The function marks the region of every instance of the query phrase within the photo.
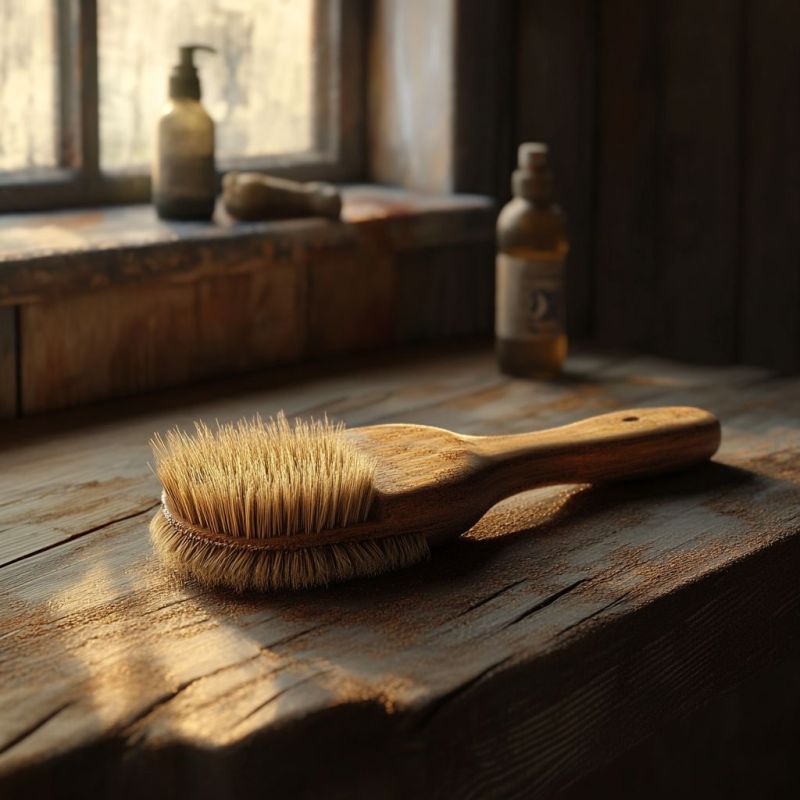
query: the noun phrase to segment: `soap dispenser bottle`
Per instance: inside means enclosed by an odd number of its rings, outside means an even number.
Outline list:
[[[173,68],[169,81],[169,99],[158,121],[156,150],[152,174],[153,201],[160,218],[176,220],[210,220],[213,214],[217,187],[214,154],[214,122],[200,102],[201,88],[197,70],[194,63],[194,53],[199,50],[214,53],[214,49],[204,45],[186,45],[179,48],[179,63]]]

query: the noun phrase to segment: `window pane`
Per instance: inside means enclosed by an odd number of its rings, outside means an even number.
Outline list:
[[[195,57],[200,73],[204,104],[216,123],[217,158],[300,152],[311,149],[313,141],[313,0],[138,0],[126,3],[115,0],[100,0],[98,5],[101,159],[104,170],[145,166],[151,161],[155,122],[167,97],[168,75],[178,59],[178,45],[189,43],[207,43],[219,50],[217,55],[198,53]]]
[[[0,0],[0,170],[12,170],[55,166],[57,162],[56,143],[57,109],[56,88],[55,10],[52,0]]]

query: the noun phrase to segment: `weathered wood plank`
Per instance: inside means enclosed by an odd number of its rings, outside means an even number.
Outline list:
[[[157,219],[151,206],[133,206],[95,210],[67,211],[28,215],[8,215],[0,219],[0,305],[39,302],[60,294],[100,290],[116,285],[145,282],[158,278],[188,280],[227,274],[231,265],[249,263],[257,256],[268,261],[273,254],[299,249],[308,257],[313,251],[355,243],[362,225],[382,232],[386,242],[404,249],[491,238],[494,218],[492,203],[487,198],[475,196],[433,196],[374,186],[343,187],[343,223],[312,219],[236,224],[225,218],[213,223],[168,223]]]
[[[662,354],[703,363],[729,363],[735,360],[736,347],[739,238],[740,168],[741,146],[739,134],[741,79],[742,4],[719,0],[699,3],[682,0],[661,5],[662,80],[658,132],[658,180],[653,190],[658,192],[659,219],[655,239],[658,255],[657,293],[652,299],[651,312],[657,316],[656,350]]]
[[[16,307],[0,308],[0,419],[15,416],[17,412],[17,359],[18,355],[17,340]]]
[[[517,52],[515,40],[517,4],[507,2],[487,3],[482,0],[454,0],[455,11],[454,28],[453,132],[452,151],[453,189],[459,192],[478,192],[505,201],[510,195],[510,174],[515,158],[515,110],[517,106],[515,71]]]
[[[796,764],[800,761],[800,742],[796,734],[796,721],[800,712],[800,683],[795,679],[800,672],[800,657],[793,652],[772,667],[760,670],[733,690],[671,724],[667,728],[577,784],[564,794],[564,800],[582,800],[587,797],[647,797],[651,800],[671,800],[686,793],[688,785],[696,797],[787,797],[792,795]]]
[[[267,772],[275,794],[354,796],[515,796],[547,796],[770,658],[798,631],[800,544],[800,381],[774,381],[755,369],[703,370],[651,360],[574,356],[565,381],[545,384],[511,380],[497,375],[491,353],[431,357],[330,376],[199,397],[124,407],[16,423],[0,455],[0,584],[0,792],[30,796],[92,791],[101,794],[165,796],[180,787],[198,797],[234,798]],[[152,558],[145,524],[159,489],[146,469],[148,433],[200,417],[223,420],[254,412],[327,413],[353,424],[390,420],[437,424],[475,433],[533,429],[616,407],[682,403],[703,404],[722,416],[725,440],[718,462],[691,473],[609,488],[561,488],[522,495],[496,507],[465,539],[436,553],[431,563],[396,574],[300,595],[237,598],[175,583]],[[297,761],[310,747],[317,757]]]
[[[599,28],[601,41],[599,102],[599,138],[595,257],[595,335],[599,342],[608,345],[652,351],[656,345],[655,308],[658,273],[658,248],[656,238],[659,213],[656,160],[658,119],[659,52],[657,3],[634,0],[610,0],[599,5]]]
[[[18,560],[82,535],[109,522],[139,514],[151,506],[158,490],[147,464],[151,459],[147,441],[167,418],[187,428],[195,418],[225,421],[259,412],[268,416],[284,408],[288,414],[330,414],[363,424],[397,418],[398,414],[409,414],[418,406],[431,407],[457,396],[479,393],[501,380],[493,371],[475,372],[472,358],[453,357],[445,376],[436,362],[417,365],[417,374],[424,385],[436,384],[436,392],[423,392],[400,371],[388,369],[382,373],[370,370],[369,389],[354,391],[360,373],[326,379],[320,392],[309,392],[306,385],[309,368],[275,369],[268,376],[239,379],[239,400],[235,400],[237,385],[226,385],[224,409],[212,386],[175,392],[167,405],[173,408],[164,418],[157,396],[146,397],[118,405],[16,422],[12,431],[4,431],[3,442],[8,448],[3,463],[15,480],[0,484],[0,564]],[[68,448],[52,450],[48,441],[61,441],[73,426],[85,480],[78,475]],[[242,387],[288,384],[276,397],[269,390],[242,393]],[[135,414],[120,428],[119,414]],[[205,392],[215,399],[198,402]],[[28,442],[22,449],[10,445]],[[61,419],[71,420],[65,427]]]
[[[743,242],[744,258],[741,292],[742,307],[740,356],[746,362],[762,364],[785,371],[797,371],[800,367],[800,246],[794,233],[800,214],[800,110],[796,102],[786,102],[795,90],[797,76],[800,72],[800,52],[794,35],[800,24],[800,7],[789,0],[765,0],[746,4],[747,36],[745,135],[747,146],[745,157],[744,228]]]
[[[75,295],[21,307],[20,333],[25,346],[22,352],[22,412],[27,414],[186,383],[217,375],[225,375],[298,359],[306,350],[306,264],[289,254],[264,268],[259,261],[230,266],[230,274],[193,283],[116,287],[103,292]]]
[[[400,343],[432,341],[461,336],[489,337],[492,333],[494,287],[494,246],[488,244],[466,245],[456,248],[430,248],[399,256],[397,273],[397,339]]]
[[[396,323],[395,313],[396,277],[395,255],[364,230],[357,245],[327,251],[324,258],[314,259],[309,266],[308,309],[307,313],[309,354],[316,357],[337,353],[386,348],[394,343]]]
[[[568,307],[567,323],[570,336],[586,339],[592,332],[593,271],[595,137],[596,133],[595,92],[597,69],[597,17],[600,6],[587,0],[553,3],[546,0],[527,1],[518,5],[516,100],[518,111],[516,125],[516,141],[543,141],[548,143],[555,177],[555,194],[567,214],[570,243],[567,277]]]

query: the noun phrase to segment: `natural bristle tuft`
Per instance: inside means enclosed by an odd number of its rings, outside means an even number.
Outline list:
[[[347,527],[366,520],[373,499],[375,464],[344,436],[344,427],[324,420],[289,422],[283,414],[265,421],[259,417],[211,429],[200,421],[192,435],[176,430],[152,439],[157,471],[171,512],[190,524],[237,541],[291,536]],[[423,535],[408,535],[289,549],[251,550],[226,547],[184,535],[159,511],[151,523],[151,531],[158,553],[169,566],[208,585],[225,586],[237,590],[272,590],[316,586],[361,575],[371,575],[416,562],[428,556],[428,543]]]
[[[184,537],[170,526],[160,511],[151,521],[150,528],[154,543],[162,561],[174,571],[193,578],[206,586],[227,588],[236,591],[279,591],[287,589],[304,589],[323,586],[361,576],[372,576],[420,562],[429,556],[429,545],[423,535],[406,535],[289,550],[249,551],[217,548],[210,544]]]

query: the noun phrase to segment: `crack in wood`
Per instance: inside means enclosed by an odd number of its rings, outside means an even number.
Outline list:
[[[237,724],[241,725],[265,707],[290,691],[313,680],[314,679],[331,671],[329,670],[321,670],[303,678],[288,686],[283,688],[266,700],[259,704],[248,712],[245,716],[241,718]]]
[[[598,616],[616,606],[635,590],[630,589],[612,601],[593,612],[583,617],[577,621],[567,626],[560,631],[558,635],[563,635],[569,631],[581,625],[587,621]]]
[[[4,568],[53,549],[109,527],[113,525],[148,513],[160,506],[160,502],[156,502],[141,510],[121,517],[116,518],[80,532],[70,535],[66,538],[17,557],[0,564],[0,569]]]
[[[323,623],[293,634],[287,635],[287,636],[270,643],[266,644],[260,646],[262,651],[266,651],[285,645],[302,637],[309,633],[328,627],[334,623]]]
[[[212,672],[191,679],[180,683],[172,690],[161,694],[153,701],[142,709],[129,720],[121,726],[123,736],[128,737],[131,729],[171,701],[196,682],[213,675],[234,665],[226,665],[226,666]]]
[[[64,703],[37,721],[32,725],[15,736],[7,742],[0,746],[0,756],[4,755],[10,750],[35,733],[67,708],[73,705],[74,701],[71,700]]]
[[[123,736],[130,736],[131,730],[133,728],[157,711],[169,703],[193,685],[199,682],[228,670],[235,669],[249,662],[257,659],[273,648],[284,645],[320,628],[324,627],[328,624],[321,624],[295,633],[269,643],[259,645],[258,652],[244,659],[223,666],[204,674],[180,683],[172,690],[159,695],[154,701],[140,711],[131,719],[122,725]]]
[[[209,621],[212,617],[205,615],[199,619],[193,620],[183,624],[171,629],[171,634],[174,634],[175,632],[193,628],[200,626]]]
[[[589,578],[583,578],[548,596],[530,608],[516,616],[501,627],[502,631],[516,624],[552,604],[562,597],[575,589],[582,584],[589,582]]]
[[[463,616],[488,603],[517,586],[528,581],[525,578],[514,581],[507,585],[472,604],[462,611],[455,615],[456,619]]]
[[[165,609],[188,601],[204,595],[206,592],[197,592],[197,593],[175,599],[169,602],[147,611],[144,615],[149,615],[157,613]]]

